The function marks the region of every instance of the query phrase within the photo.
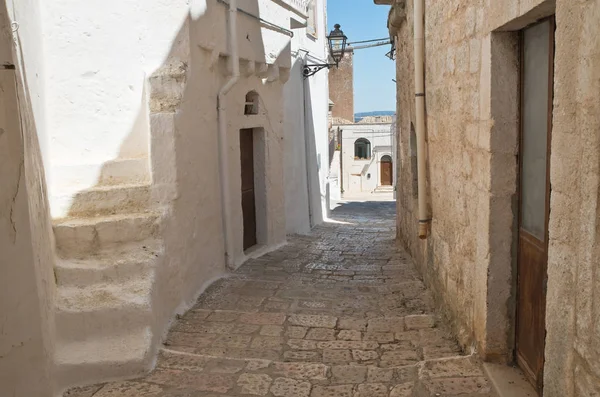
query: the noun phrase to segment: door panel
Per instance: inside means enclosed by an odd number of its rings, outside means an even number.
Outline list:
[[[381,164],[381,185],[386,186],[391,186],[392,184],[392,163],[388,161],[382,161]]]
[[[516,359],[528,378],[541,394],[543,387],[544,353],[546,332],[545,327],[549,201],[550,197],[549,171],[553,82],[554,36],[554,19],[549,19],[523,30],[521,37],[521,109],[520,168],[519,178],[520,182],[517,293]]]
[[[255,199],[254,176],[254,160],[253,129],[242,129],[240,132],[240,147],[241,169],[241,190],[242,202],[243,224],[243,248],[245,250],[257,244],[256,223],[256,210]]]

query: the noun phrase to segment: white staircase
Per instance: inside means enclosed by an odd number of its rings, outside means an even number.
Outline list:
[[[56,363],[58,386],[62,389],[72,386],[105,380],[135,376],[143,373],[150,367],[153,356],[153,320],[151,295],[154,279],[154,269],[164,250],[159,237],[160,215],[151,211],[151,190],[148,182],[94,187],[77,194],[69,210],[69,218],[54,221],[54,232],[58,256],[55,272],[58,288],[56,300]]]

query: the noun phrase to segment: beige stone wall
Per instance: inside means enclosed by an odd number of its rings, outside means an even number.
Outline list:
[[[426,83],[428,162],[428,190],[432,219],[430,238],[424,242],[417,239],[416,145],[411,130],[414,122],[413,1],[407,1],[407,22],[400,27],[397,58],[399,158],[398,181],[398,238],[415,257],[428,284],[434,288],[437,302],[450,319],[465,349],[475,347],[485,359],[497,361],[512,361],[514,338],[515,255],[518,130],[518,31],[538,19],[556,13],[556,35],[554,113],[551,162],[552,199],[551,203],[545,382],[545,396],[587,396],[596,394],[600,378],[600,342],[598,286],[598,204],[600,105],[600,42],[597,37],[600,32],[600,1],[574,1],[508,0],[489,2],[474,0],[437,1],[426,0]]]
[[[289,69],[266,61],[265,54],[259,51],[240,53],[240,77],[226,97],[227,148],[230,202],[225,204],[221,195],[218,143],[219,139],[216,99],[220,88],[231,78],[231,61],[225,51],[225,47],[212,48],[203,41],[212,29],[204,20],[216,20],[225,25],[225,8],[208,9],[202,20],[188,20],[181,30],[173,45],[169,58],[149,79],[152,169],[156,203],[166,213],[161,233],[165,246],[165,261],[157,270],[153,299],[155,305],[159,339],[168,328],[174,312],[183,312],[194,304],[199,294],[217,278],[222,277],[227,271],[222,213],[222,205],[229,205],[231,210],[231,236],[234,252],[229,253],[236,267],[248,259],[243,249],[243,221],[241,201],[240,129],[257,128],[255,139],[255,185],[258,243],[263,250],[273,249],[285,242],[285,202],[283,172],[283,85],[289,75]],[[251,90],[259,94],[258,115],[244,115],[246,96]],[[260,37],[260,24],[239,27],[238,37]],[[283,52],[280,57],[287,59],[289,52]]]
[[[572,2],[558,0],[556,15],[557,20],[556,41],[555,84],[551,168],[551,181],[552,185],[548,274],[547,335],[545,387],[547,396],[591,396],[600,394],[600,252],[600,98],[600,1]]]
[[[353,74],[353,51],[348,50],[345,54],[339,64],[339,68],[332,67],[329,72],[329,99],[335,103],[332,110],[332,117],[337,118],[342,118],[354,122],[354,107]]]
[[[22,15],[19,26],[27,32],[21,39],[27,46],[39,39],[35,18],[34,5],[16,4],[9,14],[3,1],[0,5],[0,60],[3,65],[15,65],[14,69],[0,69],[0,396],[31,396],[54,397],[53,366],[54,344],[54,296],[55,286],[53,270],[54,262],[47,197],[40,145],[43,136],[35,121],[33,107],[40,104],[38,87],[34,70],[41,74],[40,65],[32,65],[29,51],[12,52],[14,45],[8,16],[14,12]]]

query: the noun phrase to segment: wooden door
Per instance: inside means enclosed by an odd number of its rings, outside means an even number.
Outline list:
[[[521,36],[521,126],[519,165],[520,196],[519,205],[518,267],[516,351],[517,362],[536,389],[541,393],[543,386],[544,354],[546,332],[545,326],[548,244],[548,228],[550,193],[549,173],[550,169],[550,142],[552,126],[553,73],[554,51],[554,19],[548,19],[524,30]]]
[[[241,177],[241,190],[243,218],[243,248],[245,250],[257,244],[256,221],[255,189],[254,182],[254,138],[252,129],[241,129],[240,134]]]
[[[392,177],[393,179],[392,162],[390,156],[383,156],[381,160],[380,167],[381,185],[386,186],[391,186],[393,183]]]

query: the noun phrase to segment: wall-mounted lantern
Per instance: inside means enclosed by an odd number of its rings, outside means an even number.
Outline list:
[[[312,64],[304,65],[303,70],[303,74],[305,78],[313,75],[325,68],[329,69],[333,66],[338,67],[339,63],[342,59],[345,53],[347,42],[347,38],[344,34],[339,24],[335,24],[333,29],[327,37],[329,50],[329,54],[335,63],[317,64]]]

